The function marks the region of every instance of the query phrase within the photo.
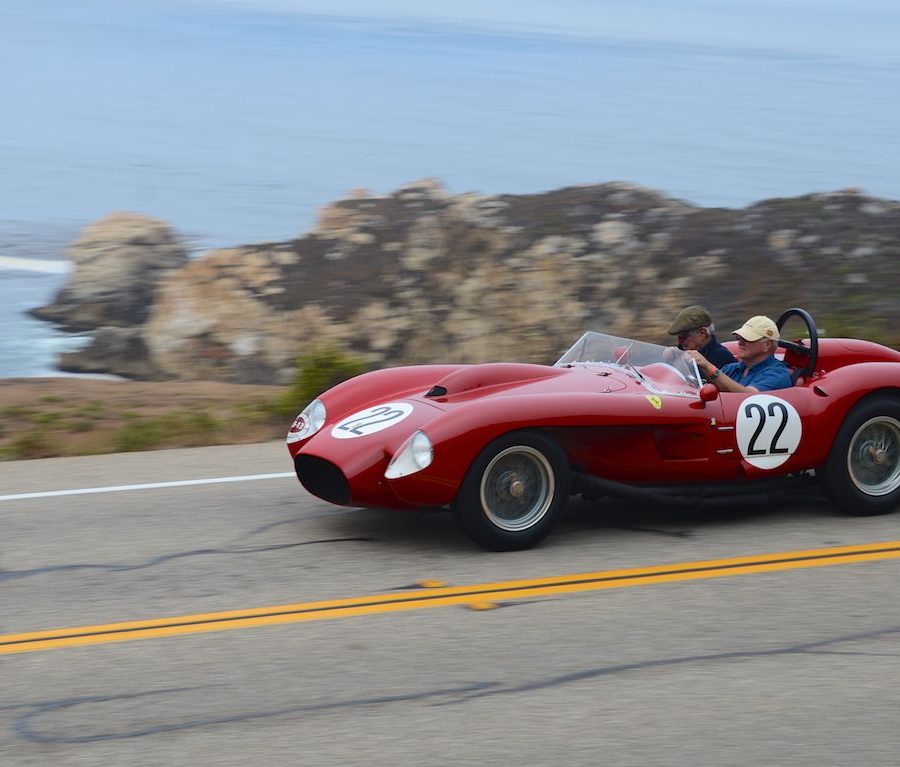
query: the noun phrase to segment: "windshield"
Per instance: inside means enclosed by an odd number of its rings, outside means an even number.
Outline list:
[[[696,364],[687,353],[674,347],[665,347],[654,344],[588,331],[555,363],[555,367],[570,367],[580,364],[601,365],[614,368],[641,382],[645,387],[654,393],[681,396],[697,397],[701,383]]]

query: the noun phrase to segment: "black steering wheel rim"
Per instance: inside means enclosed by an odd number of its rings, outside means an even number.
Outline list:
[[[795,382],[798,378],[808,376],[815,370],[818,354],[818,330],[810,313],[801,308],[794,307],[786,310],[775,322],[780,334],[782,328],[790,317],[799,317],[806,326],[809,335],[810,343],[809,348],[802,344],[790,341],[779,340],[778,345],[782,348],[807,356],[807,363],[802,369],[794,371],[792,377]]]

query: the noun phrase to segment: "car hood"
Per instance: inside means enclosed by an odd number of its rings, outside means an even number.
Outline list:
[[[459,368],[440,377],[424,396],[438,403],[452,403],[501,394],[540,383],[543,389],[553,389],[555,382],[572,381],[568,369],[521,363],[490,363]],[[625,388],[626,382],[608,374],[603,387],[607,392]]]

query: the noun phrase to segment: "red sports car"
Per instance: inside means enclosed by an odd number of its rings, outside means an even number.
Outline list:
[[[552,366],[512,363],[412,366],[366,373],[332,388],[310,403],[293,423],[286,441],[301,483],[311,493],[334,504],[414,510],[449,508],[472,539],[493,550],[530,548],[549,533],[572,493],[594,498],[629,495],[681,504],[706,505],[740,497],[747,501],[767,500],[792,480],[817,478],[836,504],[849,514],[866,515],[890,512],[900,503],[900,352],[869,341],[821,337],[806,310],[790,308],[777,322],[780,329],[791,316],[806,323],[806,339],[780,342],[795,386],[762,393],[725,393],[702,381],[692,359],[679,350],[588,331]]]

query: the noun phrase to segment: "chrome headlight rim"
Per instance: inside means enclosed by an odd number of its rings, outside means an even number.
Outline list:
[[[286,439],[287,444],[292,444],[307,439],[317,433],[325,423],[327,414],[324,404],[320,399],[314,399],[297,416],[288,432]]]
[[[427,468],[433,462],[434,454],[433,444],[425,432],[417,429],[401,446],[389,463],[384,475],[388,479],[397,479],[414,474]]]

